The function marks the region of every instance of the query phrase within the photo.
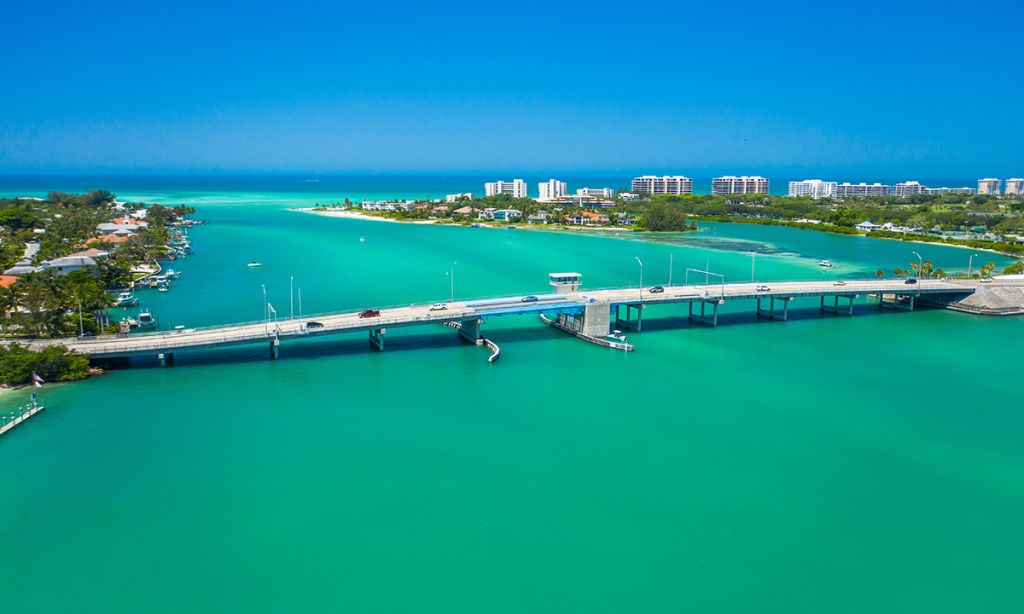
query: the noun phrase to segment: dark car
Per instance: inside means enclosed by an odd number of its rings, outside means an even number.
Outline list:
[[[380,316],[380,311],[373,309],[368,309],[363,311],[358,314],[360,318],[365,318],[376,317]]]
[[[649,293],[655,294],[658,293],[663,293],[665,289],[661,286],[654,286],[649,289]]]
[[[917,279],[913,278],[909,278],[904,283],[909,285],[918,284]]]
[[[309,329],[317,329],[324,328],[324,326],[321,322],[315,321],[310,321],[306,323],[306,328]]]
[[[525,296],[520,300],[524,303],[538,302],[538,296],[534,296],[530,295],[532,296]]]

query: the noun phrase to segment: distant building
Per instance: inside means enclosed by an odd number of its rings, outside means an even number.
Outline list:
[[[515,198],[527,198],[527,185],[525,181],[521,179],[515,179],[511,182],[501,181],[491,182],[485,183],[485,196],[491,196],[503,194],[508,194]]]
[[[491,219],[495,221],[512,221],[521,217],[521,211],[513,209],[498,209],[500,210],[493,210]]]
[[[719,195],[742,194],[768,194],[770,190],[770,181],[764,177],[756,176],[744,176],[740,177],[732,176],[715,177],[712,181],[712,195]]]
[[[893,187],[893,195],[902,197],[923,194],[927,188],[916,181],[908,181],[904,182],[898,183]]]
[[[610,218],[606,215],[588,211],[583,211],[567,219],[567,223],[574,225],[592,226],[604,224],[609,222]]]
[[[856,225],[855,228],[859,230],[869,232],[882,228],[882,226],[873,223],[869,221],[865,221]]]
[[[879,183],[869,184],[863,182],[856,184],[852,184],[848,182],[844,182],[836,185],[836,198],[859,198],[877,196],[888,196],[891,190],[891,186]]]
[[[538,200],[543,201],[554,201],[567,195],[568,193],[566,182],[550,179],[550,181],[539,183],[539,196]]]
[[[978,194],[999,195],[1001,191],[1001,180],[994,178],[987,178],[978,180],[978,185],[977,190]]]
[[[818,179],[810,179],[801,181],[793,181],[789,182],[788,196],[793,197],[810,197],[815,199],[826,198],[832,198],[836,196],[837,186],[837,182],[829,182]]]
[[[1006,180],[1005,187],[1005,195],[1024,195],[1024,178],[1011,178]]]
[[[473,193],[459,193],[457,194],[450,194],[445,196],[445,201],[448,203],[453,203],[462,200],[473,200]]]
[[[600,198],[612,198],[615,196],[613,188],[589,188],[585,187],[583,188],[579,188],[575,191],[577,196],[586,196]]]
[[[975,189],[967,187],[954,188],[944,187],[935,188],[925,187],[924,190],[924,194],[931,195],[938,195],[938,196],[950,194],[962,194],[969,195],[975,193]]]
[[[640,196],[637,194],[629,192],[622,192],[618,194],[618,199],[625,201],[634,201],[639,200]]]
[[[631,185],[631,191],[647,193],[654,195],[663,195],[667,194],[676,195],[687,195],[692,194],[692,179],[684,176],[642,176],[633,178]]]
[[[456,209],[452,212],[454,215],[471,215],[474,211],[473,207],[468,206],[464,206]]]
[[[526,221],[532,223],[541,223],[546,224],[551,216],[547,211],[541,210],[533,214],[532,214],[526,218]]]

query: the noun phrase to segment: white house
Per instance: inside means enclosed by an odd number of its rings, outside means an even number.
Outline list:
[[[869,221],[863,221],[855,226],[855,228],[862,231],[869,232],[882,228],[882,226],[873,223]]]

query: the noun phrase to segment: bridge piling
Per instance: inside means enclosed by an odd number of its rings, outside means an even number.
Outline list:
[[[480,345],[484,342],[480,332],[480,327],[484,320],[477,318],[471,319],[463,320],[458,330],[459,335],[464,339],[476,345]]]
[[[768,311],[763,310],[761,306],[761,298],[757,297],[757,302],[756,311],[758,317],[762,316],[770,318],[774,320],[788,320],[788,305],[793,297],[781,297],[771,296],[769,299],[770,303]],[[782,309],[781,314],[776,311],[775,303],[777,299],[782,303]]]
[[[382,328],[380,329],[374,329],[369,331],[369,342],[371,347],[379,351],[384,351],[384,337],[386,330]]]
[[[717,326],[718,307],[721,301],[718,298],[712,301],[704,300],[700,301],[701,307],[699,316],[693,313],[693,302],[689,302],[689,309],[688,320],[697,320],[697,321],[710,326]],[[706,315],[706,307],[709,303],[713,306],[713,312],[710,317]]]
[[[275,360],[279,358],[279,348],[280,342],[279,338],[276,336],[270,341],[269,345],[270,355],[272,360]]]
[[[854,302],[858,295],[833,295],[833,305],[826,305],[826,296],[822,295],[820,298],[820,312],[825,313],[832,313],[840,315],[846,314],[852,316],[853,312]],[[844,298],[848,299],[848,304],[845,309],[841,309],[839,305],[840,298]]]
[[[158,353],[157,356],[159,363],[161,367],[167,367],[173,365],[173,353]]]
[[[619,318],[619,304],[615,308],[615,328],[620,329],[631,329],[640,332],[642,329],[642,311],[645,305],[641,304],[635,306],[630,304],[626,304],[626,316],[624,320]],[[635,325],[631,320],[632,312],[635,308],[637,316]]]
[[[894,292],[891,300],[886,300],[884,293],[879,295],[879,307],[906,311],[913,311],[915,303],[915,294],[910,294],[902,295]]]

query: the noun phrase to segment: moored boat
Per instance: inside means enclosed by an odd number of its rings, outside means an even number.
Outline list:
[[[138,303],[138,299],[130,292],[122,292],[118,294],[115,300],[115,306],[120,307],[127,307],[136,305]]]

